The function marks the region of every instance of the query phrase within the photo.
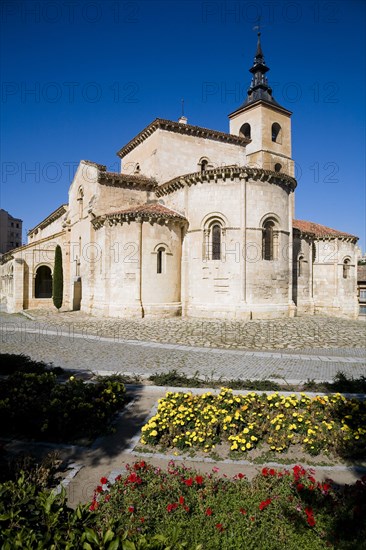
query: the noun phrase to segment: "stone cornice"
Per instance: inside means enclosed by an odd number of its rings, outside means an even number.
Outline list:
[[[27,235],[31,237],[31,234],[36,234],[38,231],[43,229],[58,219],[64,214],[67,212],[68,205],[67,204],[63,204],[58,208],[54,211],[46,218],[36,226],[28,231]]]
[[[184,187],[206,182],[214,181],[215,182],[220,179],[224,181],[228,179],[232,180],[237,179],[252,179],[272,183],[287,188],[292,191],[296,188],[297,184],[296,180],[290,176],[284,173],[247,166],[225,166],[208,170],[201,172],[197,172],[177,177],[157,187],[155,190],[157,197],[169,194]]]
[[[317,241],[324,241],[339,240],[345,242],[357,243],[359,239],[358,237],[349,235],[350,236],[340,234],[338,235],[325,235],[319,236],[313,233],[306,231],[301,231],[297,228],[293,228],[294,234],[298,234],[300,238],[302,237],[310,239],[312,241],[316,240]]]
[[[190,125],[164,119],[157,118],[134,138],[116,153],[121,159],[129,153],[146,139],[157,130],[160,129],[176,133],[198,137],[244,146],[251,141],[250,139],[219,131],[209,129],[197,126]]]

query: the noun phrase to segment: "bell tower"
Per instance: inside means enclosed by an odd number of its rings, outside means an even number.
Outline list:
[[[269,85],[266,74],[270,69],[265,62],[260,39],[262,33],[258,32],[257,48],[254,59],[253,65],[249,70],[252,74],[252,79],[245,101],[239,108],[229,115],[230,123],[230,133],[251,139],[250,143],[246,146],[247,164],[251,166],[284,173],[294,177],[294,163],[291,156],[291,112],[280,105],[272,96],[272,90]]]

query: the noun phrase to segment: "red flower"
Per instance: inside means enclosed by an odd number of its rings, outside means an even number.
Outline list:
[[[189,510],[191,509],[187,506],[184,506],[184,510],[187,512],[191,511]]]
[[[122,478],[121,474],[120,476],[119,474],[115,479],[116,482],[119,482]]]
[[[179,499],[179,503],[180,505],[184,505],[185,500],[183,496],[180,496]]]
[[[126,483],[135,483],[140,484],[142,483],[142,479],[134,472],[127,477]]]
[[[310,476],[308,477],[309,481],[311,481],[314,485],[316,482],[316,481],[314,477],[312,476]]]
[[[261,502],[259,506],[259,508],[261,511],[267,507],[272,501],[272,499],[270,498],[266,500]]]
[[[178,504],[176,503],[172,503],[167,505],[167,510],[169,513],[175,510],[178,506]]]
[[[95,511],[98,507],[98,503],[94,500],[91,504],[89,508],[90,511]]]
[[[254,522],[255,521],[255,517],[253,515],[252,517],[251,515],[250,520]]]
[[[300,491],[304,489],[304,485],[302,483],[298,483],[296,486],[297,490]]]
[[[101,493],[103,490],[102,486],[99,485],[97,486],[95,491],[98,493]]]
[[[190,485],[191,487],[193,483],[193,479],[192,478],[188,478],[188,479],[183,480],[183,482],[185,485],[190,487]]]
[[[105,502],[108,502],[110,500],[111,496],[112,495],[106,495],[104,499]]]
[[[141,523],[144,523],[145,522],[145,518],[143,517],[141,517],[140,520]]]
[[[331,485],[327,483],[323,483],[322,485],[321,483],[321,488],[325,493],[329,492],[330,488],[331,490]]]
[[[147,466],[146,465],[145,461],[140,461],[142,462],[136,462],[133,467],[135,471],[142,469],[143,469]]]
[[[304,510],[307,516],[307,521],[309,525],[309,526],[313,527],[315,524],[315,520],[313,515],[313,511],[311,507],[306,507],[305,510]]]
[[[107,484],[108,483],[108,479],[106,477],[102,477],[100,480],[100,482],[103,486],[103,484]]]
[[[245,474],[241,473],[238,473],[237,476],[238,479],[242,479],[245,478]]]
[[[310,527],[311,525],[311,527],[315,526],[315,521],[313,516],[308,516],[307,519],[307,521]]]
[[[241,508],[240,508],[239,512],[243,515],[246,515],[247,513],[245,509]]]
[[[203,483],[203,477],[201,476],[197,476],[196,475],[195,480],[198,485],[202,485]]]
[[[276,475],[276,472],[273,468],[269,470],[269,475],[274,476]]]
[[[224,530],[224,528],[222,524],[220,523],[219,523],[215,525],[219,532],[225,531]]]
[[[135,510],[134,506],[129,506],[128,508],[128,512],[131,513],[133,513]]]
[[[267,475],[268,477],[269,472],[268,467],[267,469],[266,467],[262,469],[262,475],[266,477]]]
[[[211,508],[209,507],[208,507],[205,512],[206,517],[207,516],[211,516],[212,514],[213,513]]]

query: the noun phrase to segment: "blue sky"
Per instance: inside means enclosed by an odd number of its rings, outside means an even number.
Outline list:
[[[249,72],[256,46],[255,19],[261,15],[263,51],[270,70],[268,76],[276,100],[294,113],[292,120],[293,154],[297,166],[296,217],[321,223],[359,236],[361,248],[365,250],[365,2],[361,0],[228,1],[60,0],[27,1],[1,0],[2,95],[1,100],[1,207],[24,220],[24,230],[30,229],[61,204],[67,202],[68,189],[78,162],[82,159],[98,162],[115,171],[119,168],[117,151],[156,117],[177,120],[181,113],[181,98],[185,99],[185,112],[189,123],[228,132],[228,115],[243,101],[251,76]]]

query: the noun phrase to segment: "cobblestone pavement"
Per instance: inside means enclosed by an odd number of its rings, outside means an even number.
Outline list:
[[[35,359],[53,363],[66,368],[85,370],[121,372],[147,375],[157,372],[166,372],[174,368],[188,375],[198,374],[206,379],[215,378],[285,379],[289,382],[304,381],[308,379],[321,380],[332,380],[338,370],[355,377],[366,375],[365,354],[366,326],[364,322],[330,318],[300,318],[280,320],[242,322],[170,319],[154,320],[108,319],[94,318],[80,312],[43,312],[38,310],[29,312],[34,320],[18,315],[0,314],[1,332],[1,348],[3,353],[24,353]]]

